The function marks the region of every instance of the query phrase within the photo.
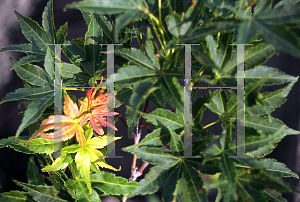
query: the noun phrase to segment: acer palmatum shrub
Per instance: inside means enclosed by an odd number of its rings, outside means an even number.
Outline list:
[[[298,79],[262,64],[277,51],[284,51],[300,59],[299,27],[300,15],[300,1],[283,0],[273,6],[273,0],[209,0],[192,0],[185,3],[179,0],[84,0],[67,5],[65,9],[80,9],[88,29],[84,37],[66,41],[67,23],[55,30],[53,14],[53,1],[50,0],[44,10],[42,25],[16,12],[23,34],[30,43],[10,46],[0,51],[17,51],[27,53],[18,62],[11,58],[12,68],[24,82],[24,87],[8,94],[1,100],[1,104],[8,101],[23,100],[26,108],[16,136],[0,140],[0,147],[9,147],[19,152],[36,155],[42,168],[40,173],[31,157],[28,166],[28,183],[13,180],[25,190],[1,193],[0,201],[100,201],[100,196],[112,196],[122,201],[137,195],[149,195],[157,192],[160,187],[164,187],[162,200],[167,202],[176,201],[207,201],[208,189],[217,188],[218,192],[215,201],[240,202],[286,201],[280,192],[300,192],[284,182],[281,177],[299,177],[276,159],[265,158],[286,135],[300,134],[269,114],[284,103],[289,92]],[[126,179],[101,169],[106,168],[116,171],[120,170],[106,163],[105,157],[111,157],[111,143],[121,138],[113,135],[134,138],[134,145],[123,148],[117,148],[133,154],[130,179]],[[219,117],[210,124],[200,125],[205,109],[214,113]],[[279,90],[261,93],[261,86],[288,84]],[[126,132],[118,130],[113,121],[114,116],[129,128]],[[220,122],[223,132],[214,134],[206,129]],[[77,97],[72,94],[73,90],[84,91],[85,97]],[[143,179],[139,178],[149,164],[153,165]],[[26,127],[30,131],[29,136],[19,136]],[[126,105],[126,114],[119,113],[118,108]],[[68,58],[68,62],[61,61],[60,52]],[[157,108],[153,111],[148,111],[150,102]],[[148,133],[142,140],[141,135],[144,127]],[[143,163],[139,168],[136,164],[137,159],[142,159]],[[136,47],[132,46],[134,39],[139,43]]]

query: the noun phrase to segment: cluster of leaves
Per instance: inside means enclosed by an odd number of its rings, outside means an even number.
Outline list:
[[[15,181],[28,192],[9,192],[1,195],[2,199],[19,198],[23,201],[47,201],[54,198],[58,201],[100,201],[100,196],[108,195],[113,196],[125,195],[123,201],[130,197],[155,193],[160,187],[164,187],[163,201],[207,201],[207,188],[218,188],[217,201],[286,201],[279,192],[300,192],[283,181],[282,177],[299,177],[275,159],[263,158],[275,148],[277,143],[288,134],[300,134],[269,115],[286,101],[286,97],[298,78],[294,77],[262,64],[278,50],[287,52],[296,57],[300,57],[299,29],[300,13],[300,2],[295,0],[284,0],[274,6],[272,0],[191,0],[185,6],[183,0],[84,0],[67,5],[66,8],[76,8],[81,10],[88,29],[84,38],[66,41],[67,23],[56,32],[53,20],[53,1],[50,0],[43,14],[43,29],[32,20],[16,12],[24,35],[30,43],[10,46],[1,50],[26,52],[26,56],[17,61],[12,60],[12,67],[24,82],[24,87],[8,94],[0,103],[23,99],[26,109],[23,119],[16,136],[0,140],[0,147],[7,146],[24,153],[37,155],[44,170],[52,175],[47,178],[53,185],[47,186],[36,168],[30,170],[28,184]],[[94,133],[103,134],[95,121],[101,122],[102,112],[92,110],[95,91],[89,91],[86,99],[81,101],[82,110],[65,94],[65,118],[71,121],[63,126],[76,128],[72,133],[65,133],[61,156],[52,161],[46,157],[55,152],[53,140],[49,140],[52,133],[44,133],[44,129],[54,129],[54,116],[46,117],[53,112],[54,46],[48,44],[67,44],[61,49],[71,63],[62,62],[62,75],[64,79],[64,86],[94,86],[107,66],[107,57],[104,44],[120,43],[115,49],[115,66],[118,70],[114,77],[104,78],[108,81],[115,80],[116,108],[126,103],[126,122],[129,138],[133,133],[133,129],[140,118],[154,127],[141,142],[123,149],[146,162],[154,165],[140,182],[129,182],[125,179],[99,170],[98,166],[116,170],[105,163],[104,159],[98,156],[105,156],[106,137],[93,137]],[[178,82],[184,79],[184,47],[176,45],[185,43],[201,44],[193,47],[192,58],[192,85],[196,86],[205,82],[209,86],[236,86],[237,62],[237,53],[230,44],[252,43],[245,51],[245,155],[253,158],[228,158],[236,155],[237,146],[232,137],[236,130],[237,96],[234,89],[211,89],[203,96],[197,96],[198,89],[192,89],[192,135],[199,139],[192,143],[192,155],[200,158],[184,157],[184,130],[186,123],[184,119],[184,89]],[[200,125],[205,110],[209,110],[218,115],[219,119],[205,126]],[[220,135],[211,134],[206,128],[220,121],[223,131]],[[288,83],[288,85],[276,91],[260,93],[261,87],[282,84]],[[18,136],[26,128],[40,138],[35,138],[25,145],[28,136]],[[145,102],[151,102],[158,108],[148,114],[143,108]],[[208,184],[201,178],[205,175],[218,175],[217,181]],[[44,61],[44,69],[31,63]],[[38,176],[36,181],[29,180],[33,172]],[[79,143],[71,144],[75,132]],[[132,47],[132,40],[138,40],[139,47]],[[72,177],[65,175],[66,166],[71,172]],[[166,102],[176,110],[171,111],[166,108]]]

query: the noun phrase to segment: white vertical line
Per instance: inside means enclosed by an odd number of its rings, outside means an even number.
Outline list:
[[[108,127],[107,128],[107,158],[122,158],[122,156],[115,156],[115,145],[114,141],[115,135],[115,130]],[[114,44],[104,44],[102,45],[107,45],[107,78],[112,77],[114,78]],[[108,95],[113,94],[114,97],[114,80],[116,79],[110,80],[108,79],[106,80],[107,84],[107,93]],[[114,98],[107,102],[107,113],[114,112]],[[115,126],[114,116],[108,116],[108,113],[107,116],[107,122],[112,125]]]
[[[236,142],[237,148],[237,155],[235,156],[229,156],[229,158],[252,158],[249,156],[245,156],[245,98],[244,96],[245,92],[244,71],[244,45],[253,45],[251,44],[229,44],[232,45],[237,45],[237,79],[236,77],[237,83],[237,144]]]
[[[54,87],[55,92],[54,99],[55,100],[54,103],[54,128],[55,130],[63,128],[62,127],[62,116],[61,118],[62,112],[62,84],[61,65],[61,44],[54,44],[55,46],[55,68]],[[61,156],[62,142],[62,134],[59,134],[58,139],[56,140],[54,140],[54,150],[58,150],[59,152],[58,156]]]

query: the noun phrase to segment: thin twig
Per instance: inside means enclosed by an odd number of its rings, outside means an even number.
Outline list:
[[[127,129],[128,127],[127,122],[126,121],[117,110],[114,111],[118,113],[117,117],[123,122]]]
[[[131,176],[128,181],[131,182],[135,181],[137,178],[137,177],[141,176],[144,170],[149,164],[150,163],[143,162],[142,166],[141,166],[138,170],[136,166],[137,158],[136,154],[133,155],[133,156],[131,168]],[[138,127],[138,132],[137,134],[133,134],[132,136],[134,140],[134,145],[138,144],[140,140],[142,131],[143,128],[145,123],[145,119],[143,117],[140,122],[139,129]],[[147,113],[149,106],[150,101],[147,99],[146,99],[144,108],[143,112],[146,113]],[[122,197],[122,201],[125,202],[127,201],[127,198],[128,194],[126,194]]]

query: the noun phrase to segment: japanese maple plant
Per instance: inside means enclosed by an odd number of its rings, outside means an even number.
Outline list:
[[[18,61],[11,59],[12,68],[24,82],[24,87],[8,94],[1,100],[0,104],[10,101],[23,100],[26,110],[21,114],[23,118],[15,136],[0,140],[0,147],[9,147],[19,152],[36,155],[42,169],[36,167],[32,157],[28,163],[28,183],[13,180],[25,191],[12,191],[0,194],[0,201],[101,201],[101,196],[112,196],[122,201],[138,195],[151,195],[163,187],[162,201],[208,202],[207,194],[210,188],[219,190],[215,201],[240,202],[286,201],[280,192],[291,192],[300,193],[300,191],[283,181],[283,177],[299,177],[282,163],[266,157],[286,135],[296,134],[300,132],[289,128],[279,120],[271,116],[272,112],[286,101],[285,97],[299,79],[262,64],[277,51],[287,52],[300,59],[299,25],[300,19],[300,2],[296,0],[283,0],[276,4],[271,0],[162,0],[82,0],[66,5],[65,9],[80,9],[88,29],[85,36],[70,41],[66,40],[68,23],[55,30],[53,12],[53,0],[49,0],[43,13],[41,25],[15,11],[23,33],[29,42],[4,48],[0,51],[19,51],[27,54]],[[108,155],[108,128],[116,134],[112,142],[127,136],[134,139],[134,144],[125,148],[115,148],[132,154],[131,177],[127,179],[101,169],[120,170],[106,163],[105,159]],[[237,44],[243,44],[244,52],[243,70],[244,108],[238,110],[237,90],[238,60]],[[62,110],[60,114],[55,113],[55,77],[59,72],[62,77]],[[243,109],[244,144],[237,144],[236,126],[239,121],[236,116]],[[114,44],[114,68],[118,72],[108,77],[108,44]],[[128,129],[128,134],[120,131],[109,121],[109,117],[119,119]],[[208,125],[202,124],[207,109],[219,117]],[[262,86],[285,84],[289,84],[278,90],[260,93]],[[54,44],[61,44],[61,53],[67,57],[67,62],[59,61]],[[210,133],[209,128],[220,122],[223,131],[219,134]],[[113,80],[115,93],[110,93],[104,84]],[[108,102],[115,100],[115,111],[109,111]],[[121,114],[116,109],[126,105],[126,114]],[[190,80],[186,71],[190,62],[192,68]],[[243,158],[236,154],[240,147],[244,148]],[[141,177],[148,165],[153,165],[147,174]],[[190,145],[184,144],[190,136],[194,138]],[[83,97],[76,97],[74,91],[83,92]],[[144,162],[139,168],[136,164],[138,158]],[[147,136],[141,137],[143,128],[147,129]],[[190,110],[191,123],[186,120],[189,116],[186,109]],[[148,110],[150,104],[156,108],[152,111]],[[60,63],[61,73],[56,67]],[[27,128],[29,133],[22,133]],[[186,60],[189,53],[191,58]]]

